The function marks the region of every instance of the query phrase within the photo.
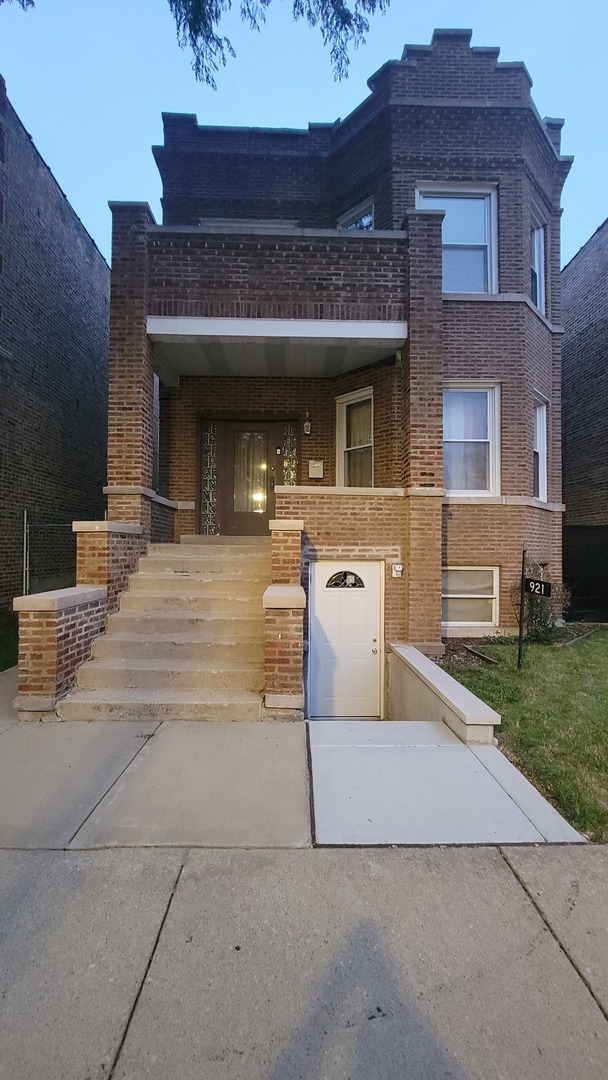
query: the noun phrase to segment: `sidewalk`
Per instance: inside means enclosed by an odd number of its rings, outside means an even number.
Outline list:
[[[595,1080],[604,1074],[608,1051],[608,940],[606,932],[607,849],[546,847],[524,848],[245,851],[119,850],[88,852],[0,852],[0,1001],[0,1076],[5,1080],[173,1080],[443,1080],[573,1080]]]
[[[8,711],[0,712],[0,1080],[416,1080],[598,1080],[608,1059],[608,849],[577,844],[464,847],[312,847],[305,725],[231,725],[231,754],[226,754],[226,724],[12,724]],[[351,750],[358,763],[379,749],[362,735]],[[318,752],[335,751],[335,729],[319,729]],[[0,700],[8,697],[11,672],[0,676]],[[340,790],[343,803],[358,793],[348,783]]]

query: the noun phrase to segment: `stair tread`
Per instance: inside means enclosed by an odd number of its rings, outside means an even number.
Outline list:
[[[258,635],[247,638],[240,637],[232,641],[202,636],[194,631],[189,633],[153,632],[146,633],[145,638],[139,633],[111,629],[96,640],[110,640],[120,643],[143,642],[155,642],[159,644],[194,645],[199,644],[203,645],[216,644],[228,647],[232,645],[239,647],[246,644],[263,644],[262,638]]]
[[[129,669],[133,670],[174,672],[179,671],[190,672],[227,671],[260,671],[260,663],[255,661],[227,660],[214,660],[210,661],[191,659],[172,658],[154,659],[125,657],[127,658],[94,658],[87,662],[98,669],[120,670]]]
[[[232,703],[244,703],[259,702],[261,695],[256,691],[231,689],[230,691],[218,689],[203,690],[158,690],[147,688],[125,689],[121,688],[103,689],[83,689],[76,687],[60,703],[67,701],[71,702],[96,703],[113,705],[122,703],[163,704]]]

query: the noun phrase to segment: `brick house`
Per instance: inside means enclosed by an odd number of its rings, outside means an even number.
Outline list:
[[[564,581],[572,590],[573,608],[608,611],[608,567],[606,557],[608,546],[608,414],[606,408],[608,397],[608,220],[606,220],[562,271],[564,323],[563,364],[563,479],[566,510],[564,521]]]
[[[0,76],[0,501],[2,525],[0,532],[0,611],[8,610],[14,596],[22,591],[23,510],[32,515],[32,590],[64,582],[75,572],[69,527],[72,518],[103,515],[102,488],[106,462],[107,364],[109,325],[109,268],[48,169],[8,99],[4,81]],[[66,523],[62,530],[42,528],[41,523]]]
[[[555,582],[561,580],[560,278],[560,194],[571,160],[560,155],[561,120],[541,120],[530,97],[531,80],[523,63],[499,63],[496,48],[470,48],[471,31],[441,29],[427,46],[406,46],[401,60],[387,62],[369,81],[370,93],[346,119],[301,130],[205,127],[191,115],[164,115],[164,144],[153,149],[163,182],[163,224],[157,225],[147,204],[114,203],[107,499],[109,520],[138,531],[139,542],[180,542],[173,569],[187,573],[183,552],[228,546],[246,574],[256,535],[271,548],[268,588],[259,587],[265,614],[265,667],[261,684],[266,707],[301,709],[308,689],[308,715],[389,715],[386,685],[391,643],[412,643],[429,653],[442,651],[445,636],[477,636],[516,625],[510,590],[519,577],[523,546]],[[81,585],[108,584],[97,565],[117,561],[134,536],[116,527],[95,542],[82,533]],[[161,545],[147,557],[171,559],[171,549]],[[137,586],[152,598],[150,577]],[[166,588],[167,563],[157,586]]]

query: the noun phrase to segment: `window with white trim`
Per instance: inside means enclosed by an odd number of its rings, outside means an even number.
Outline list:
[[[338,486],[359,487],[373,487],[373,388],[366,388],[361,390],[336,398],[336,445],[337,449],[336,478]]]
[[[547,501],[547,403],[540,399],[536,399],[534,405],[534,436],[533,459],[533,496],[543,501]]]
[[[442,625],[449,627],[489,627],[498,625],[498,596],[499,572],[497,567],[447,567],[442,572]]]
[[[444,486],[451,494],[474,495],[500,495],[500,395],[499,386],[468,382],[448,384],[443,393],[443,436]]]
[[[546,311],[545,290],[545,227],[532,227],[531,232],[531,300],[544,315]]]
[[[493,293],[498,291],[497,217],[496,202],[496,188],[492,185],[445,185],[428,183],[416,190],[416,205],[418,209],[445,210],[442,233],[443,271],[443,291],[463,293]]]
[[[369,199],[352,208],[346,213],[340,216],[337,223],[339,228],[354,231],[370,231],[374,229],[374,204],[373,199]]]

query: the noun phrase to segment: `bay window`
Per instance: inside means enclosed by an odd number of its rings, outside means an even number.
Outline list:
[[[443,292],[474,293],[492,293],[497,291],[497,234],[496,191],[494,185],[445,185],[431,183],[421,186],[416,193],[416,205],[418,209],[445,210],[442,230]]]
[[[495,385],[490,386],[477,383],[451,383],[443,392],[443,428],[444,484],[448,492],[466,495],[500,495],[500,470],[499,441],[500,419],[499,387]]]

